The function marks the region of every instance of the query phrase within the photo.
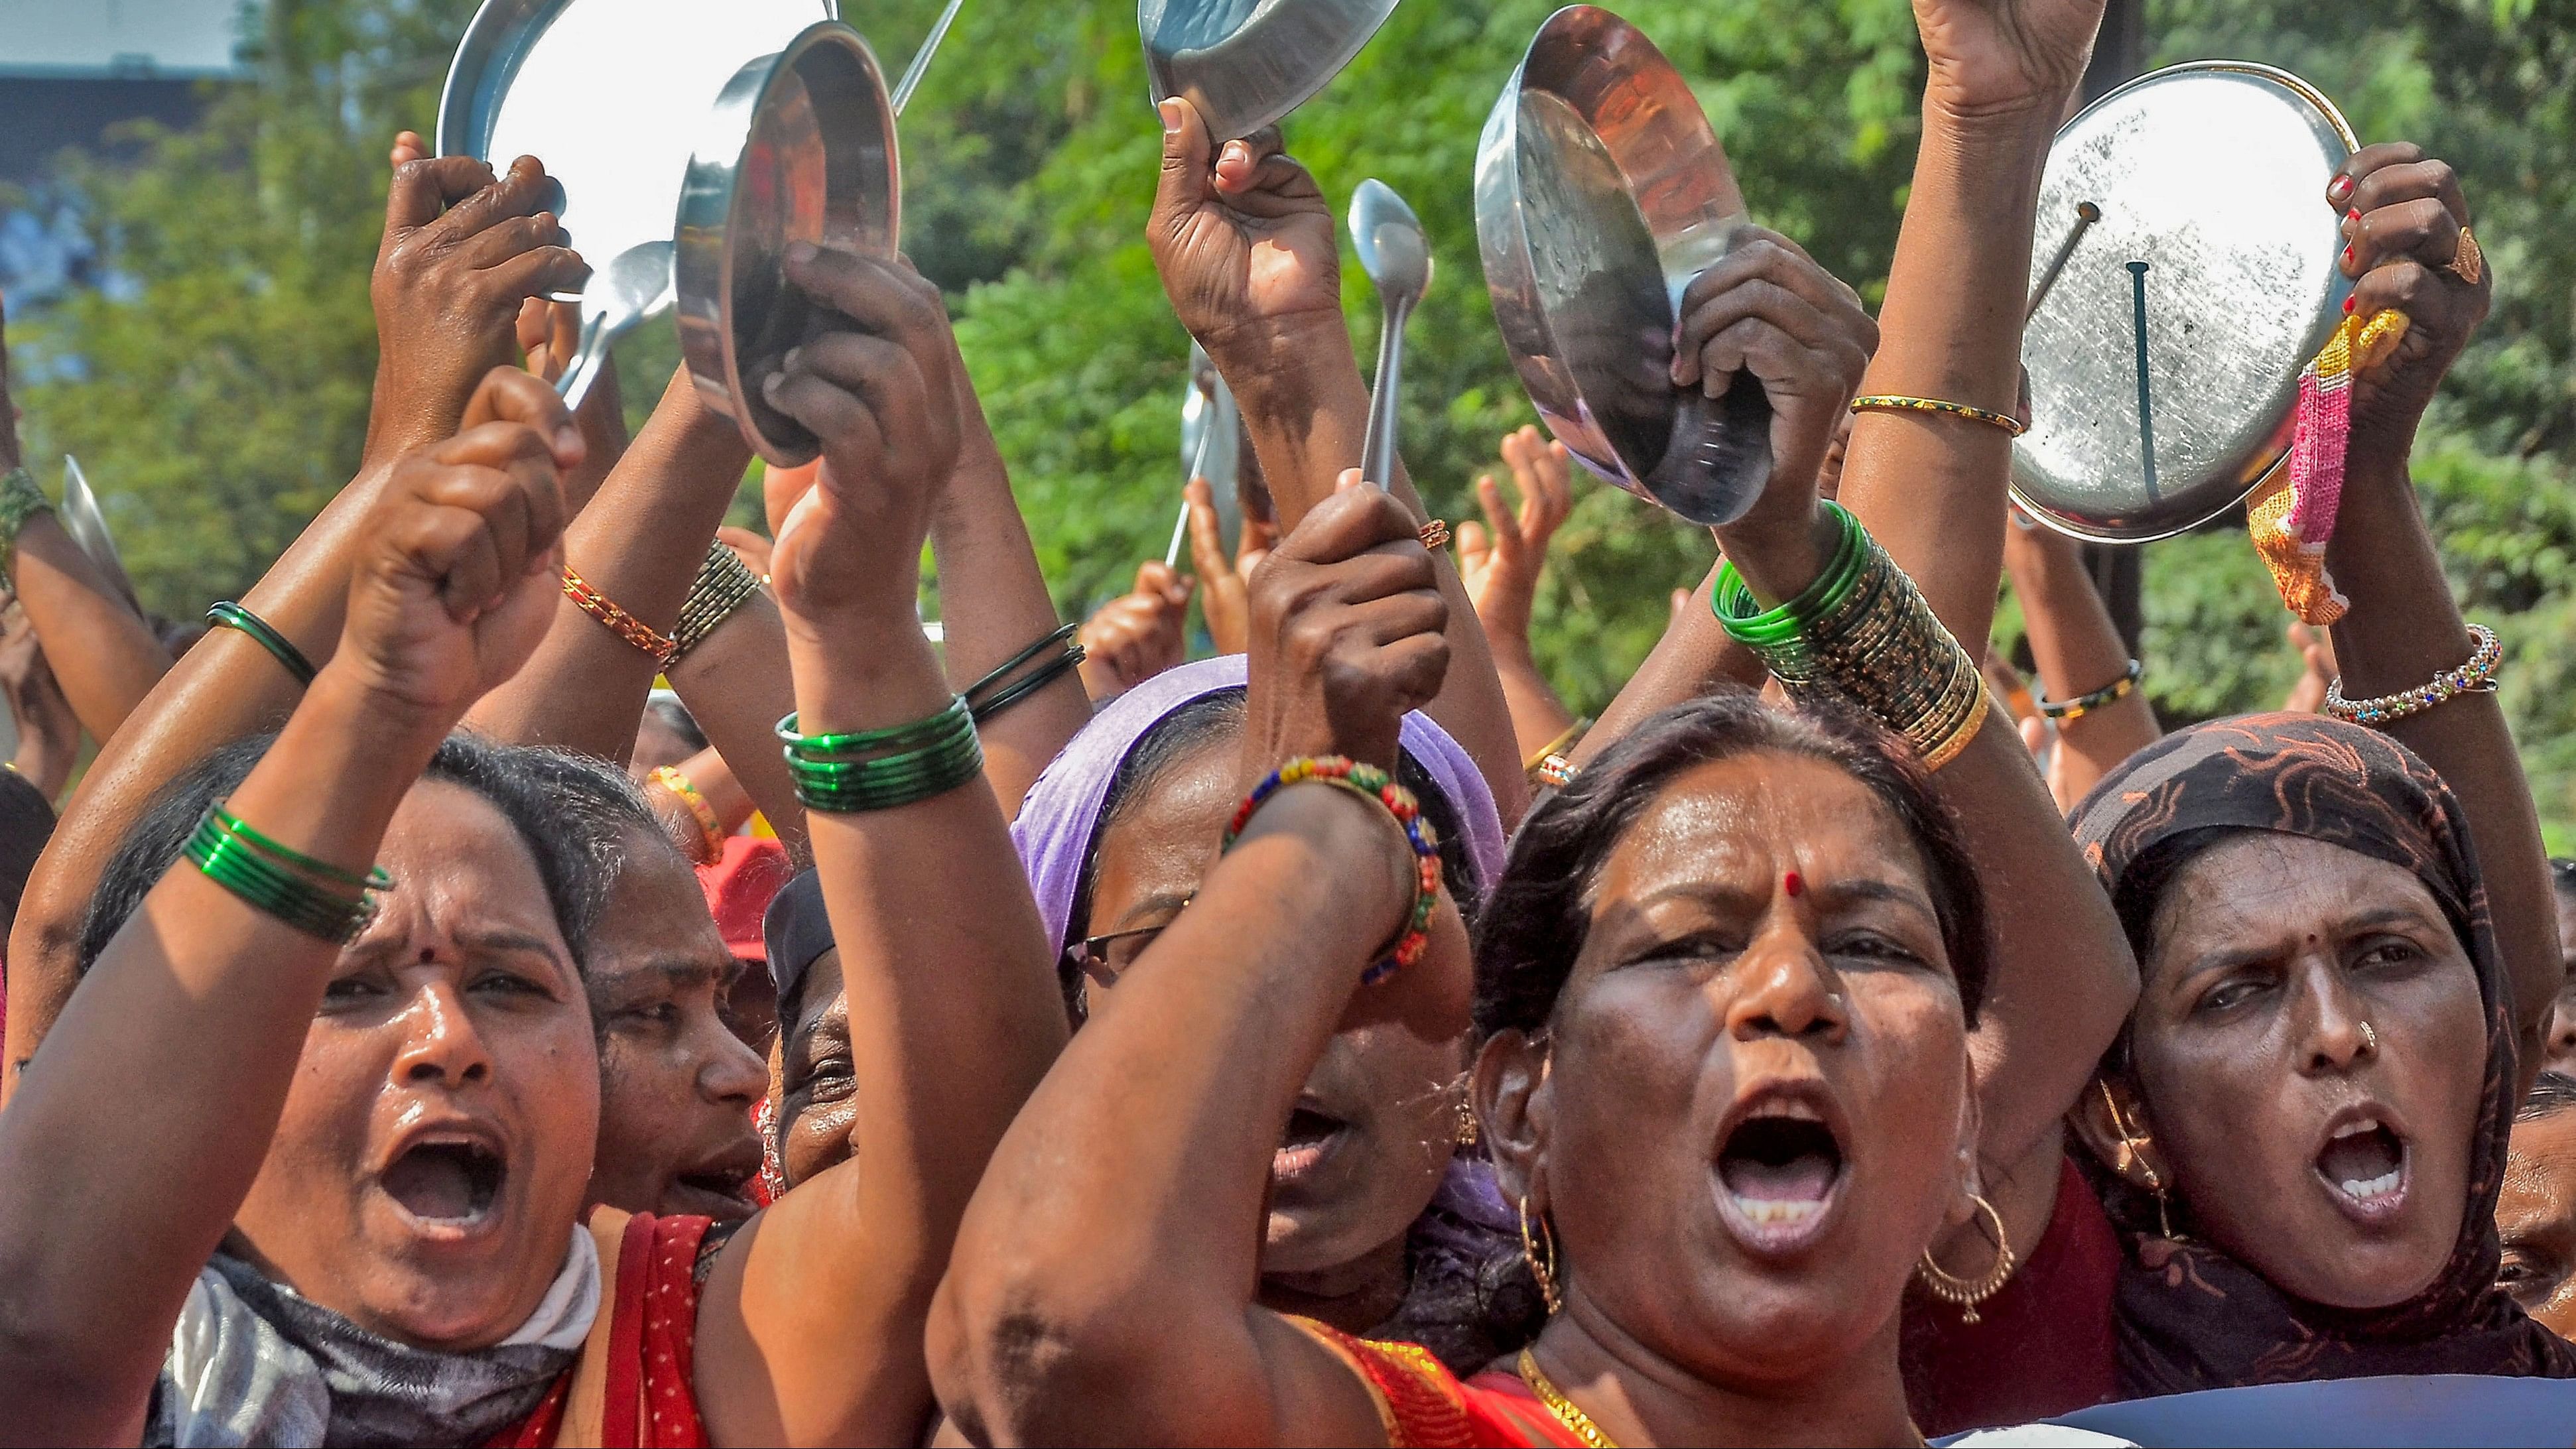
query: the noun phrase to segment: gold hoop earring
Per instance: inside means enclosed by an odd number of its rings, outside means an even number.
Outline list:
[[[1995,1263],[1985,1276],[1973,1281],[1960,1278],[1941,1268],[1927,1246],[1917,1271],[1928,1293],[1961,1308],[1963,1325],[1976,1325],[1981,1319],[1976,1307],[2002,1290],[2018,1267],[2003,1221],[1991,1202],[1981,1195],[1971,1193],[1972,1202],[1993,1228],[1996,1250]]]
[[[2107,1083],[2096,1080],[2115,1129],[2120,1135],[2123,1152],[2145,1176],[2147,1184],[2157,1203],[2161,1235],[2169,1241],[2182,1241],[2171,1227],[2168,1194],[2158,1171],[2143,1150],[2152,1143],[2152,1138],[2134,1134]]]
[[[1524,1194],[1519,1198],[1517,1206],[1519,1234],[1525,1260],[1538,1285],[1547,1314],[1551,1318],[1561,1311],[1562,1304],[1556,1276],[1557,1256],[1551,1228],[1543,1212],[1538,1216],[1539,1236],[1533,1238],[1528,1196]],[[1544,1259],[1538,1249],[1541,1239],[1545,1245]]]

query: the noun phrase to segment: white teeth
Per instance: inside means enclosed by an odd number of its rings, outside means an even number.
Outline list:
[[[1823,1209],[1824,1203],[1818,1200],[1760,1200],[1733,1194],[1733,1201],[1749,1222],[1761,1227],[1799,1225],[1814,1217]]]
[[[2333,1134],[2332,1139],[2337,1141],[2379,1130],[2381,1125],[2376,1118],[2363,1118],[2339,1129]]]
[[[2398,1191],[2403,1171],[2393,1170],[2388,1173],[2368,1181],[2346,1180],[2339,1184],[2340,1189],[2349,1197],[2359,1201],[2366,1201],[2388,1195]]]

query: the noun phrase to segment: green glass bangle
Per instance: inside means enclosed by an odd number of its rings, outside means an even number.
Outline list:
[[[964,695],[954,696],[949,707],[925,720],[870,731],[809,736],[800,733],[800,715],[792,713],[781,721],[775,731],[792,759],[825,760],[845,759],[874,751],[919,747],[943,737],[945,731],[955,728],[960,718],[971,724],[971,709]]]
[[[837,762],[789,761],[791,777],[801,786],[829,790],[900,786],[921,777],[939,775],[958,768],[961,760],[980,755],[980,743],[975,734],[969,733],[924,749],[867,761]]]
[[[299,649],[283,635],[237,602],[221,600],[209,608],[206,618],[210,625],[234,629],[249,636],[269,653],[303,686],[310,687],[316,676],[315,668]]]
[[[393,878],[379,866],[362,876],[287,847],[246,824],[220,804],[209,805],[209,814],[228,833],[284,864],[358,890],[391,891],[395,885]]]
[[[1870,552],[1869,536],[1856,519],[1836,503],[1823,504],[1841,525],[1841,536],[1835,553],[1814,582],[1797,597],[1769,610],[1763,610],[1731,560],[1723,563],[1712,596],[1712,611],[1731,636],[1749,646],[1784,645],[1793,641],[1807,625],[1833,611],[1846,598],[1865,572]]]
[[[1043,637],[992,671],[964,692],[972,707],[981,708],[979,701],[1000,688],[1014,673],[1030,664],[1051,649],[1064,644],[1079,631],[1080,624],[1067,624]]]
[[[832,814],[850,814],[896,809],[940,796],[982,777],[983,759],[979,743],[970,743],[967,747],[900,777],[876,779],[861,783],[820,783],[800,777],[795,782],[799,800],[810,811]]]
[[[218,805],[210,805],[187,843],[186,854],[202,874],[259,911],[309,935],[344,944],[359,937],[376,916],[375,890],[391,888],[391,879],[379,870],[363,880],[278,846],[251,831]],[[340,891],[290,868],[287,861],[309,862],[341,882],[360,881],[356,885]],[[274,849],[284,860],[268,853]]]

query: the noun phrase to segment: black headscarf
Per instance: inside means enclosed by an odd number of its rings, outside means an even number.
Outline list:
[[[2296,1299],[2205,1241],[2164,1238],[2153,1202],[2102,1173],[2107,1210],[2129,1244],[2117,1292],[2118,1367],[2124,1393],[2140,1396],[2273,1382],[2384,1375],[2461,1374],[2576,1377],[2576,1348],[2531,1320],[2496,1284],[2500,1250],[2494,1215],[2515,1107],[2516,1056],[2508,983],[2459,803],[2430,765],[2384,734],[2315,715],[2273,714],[2210,723],[2171,736],[2131,758],[2078,806],[2072,822],[2078,841],[2126,917],[2153,906],[2136,898],[2154,885],[2131,876],[2165,843],[2188,832],[2257,830],[2320,840],[2396,866],[2421,879],[2441,906],[2474,965],[2487,1020],[2485,1073],[2460,1238],[2439,1275],[2420,1295],[2386,1308],[2350,1311]]]

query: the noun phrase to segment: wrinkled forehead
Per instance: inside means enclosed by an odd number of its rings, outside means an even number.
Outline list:
[[[1870,789],[1829,763],[1801,756],[1756,752],[1694,767],[1675,775],[1640,812],[1606,858],[1592,896],[1596,912],[1609,898],[1700,881],[1727,880],[1794,869],[1818,881],[1832,877],[1879,879],[1928,897],[1926,872],[1919,849],[1893,810]]]
[[[499,808],[469,789],[445,781],[425,780],[411,789],[391,822],[378,853],[379,863],[395,878],[395,889],[382,895],[379,925],[368,933],[371,941],[389,929],[421,937],[505,933],[534,938],[569,967],[570,957],[534,854]]]

